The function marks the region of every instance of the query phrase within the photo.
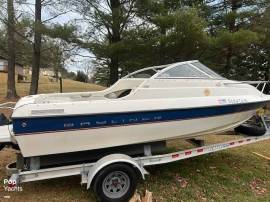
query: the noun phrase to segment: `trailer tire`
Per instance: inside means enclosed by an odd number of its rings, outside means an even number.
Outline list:
[[[133,196],[136,189],[137,181],[137,177],[136,170],[131,166],[127,164],[123,163],[117,163],[115,164],[109,165],[104,168],[97,174],[95,178],[93,187],[99,201],[106,202],[127,202]]]
[[[243,124],[239,126],[234,129],[236,133],[241,133],[248,136],[260,136],[264,135],[266,131],[265,128],[261,127],[259,127],[255,125],[254,125]]]

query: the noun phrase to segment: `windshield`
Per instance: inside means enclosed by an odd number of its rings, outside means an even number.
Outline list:
[[[222,79],[224,78],[217,74],[213,71],[199,62],[193,62],[189,63],[186,63],[180,64],[166,70],[156,77],[159,78],[194,78],[213,79]]]
[[[171,68],[164,72],[159,75],[158,78],[208,78],[208,75],[201,71],[199,71],[195,68],[191,66],[188,64],[181,64],[176,66],[172,68]]]
[[[150,67],[138,70],[124,77],[125,78],[141,78],[143,79],[150,78],[157,74],[157,78],[163,78],[161,79],[170,78],[183,78],[214,79],[225,79],[198,61],[187,61],[189,62],[184,62],[176,64],[165,65],[159,66]],[[164,70],[162,69],[167,68]]]
[[[195,63],[190,63],[193,65],[209,75],[213,78],[224,79],[224,78],[213,71],[212,70],[201,63],[199,62],[193,62]]]

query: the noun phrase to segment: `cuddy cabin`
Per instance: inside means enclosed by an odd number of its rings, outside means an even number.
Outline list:
[[[250,94],[254,95],[258,95],[261,93],[254,87],[247,84],[229,80],[219,75],[195,59],[194,61],[179,62],[172,64],[145,68],[134,72],[122,78],[112,86],[102,91],[92,92],[61,93],[45,94],[23,97],[20,102],[34,104],[68,102],[104,100],[129,100],[152,99],[160,99],[177,98],[215,96],[239,96],[244,95],[246,96]]]

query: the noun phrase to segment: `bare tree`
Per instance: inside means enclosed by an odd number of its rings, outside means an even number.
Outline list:
[[[32,74],[30,90],[29,94],[34,95],[32,94],[37,94],[38,90],[39,75],[40,69],[41,43],[41,37],[42,39],[41,30],[41,18],[42,4],[42,0],[36,0],[35,5],[35,16],[34,35],[33,53],[32,70]]]
[[[88,83],[91,77],[91,72],[92,74],[93,67],[92,63],[88,60],[87,59],[84,63],[82,68],[84,72],[87,77],[87,80],[84,82]]]
[[[8,45],[8,70],[7,89],[7,93],[6,97],[9,99],[13,99],[18,97],[16,92],[15,81],[15,40],[14,42],[15,34],[14,28],[15,22],[15,16],[14,9],[13,0],[8,0],[7,2],[8,20],[7,25]]]

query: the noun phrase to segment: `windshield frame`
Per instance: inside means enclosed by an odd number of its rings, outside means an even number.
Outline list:
[[[198,60],[193,60],[191,61],[179,62],[165,65],[155,66],[140,69],[129,74],[123,77],[122,79],[165,79],[195,79],[214,80],[227,80],[227,79],[221,76],[211,69],[203,64]],[[158,77],[167,71],[180,65],[183,65],[186,64],[197,71],[198,71],[207,76],[204,77]],[[132,77],[135,75],[149,70],[152,70],[156,72],[156,73],[151,76],[147,78],[139,77]],[[215,73],[215,74],[219,76],[220,77],[216,77],[214,76],[209,74],[193,64],[193,63],[197,63],[196,62],[201,64]]]
[[[199,60],[193,60],[191,61],[187,61],[183,62],[175,63],[171,65],[168,65],[168,67],[163,69],[156,74],[151,78],[156,79],[196,79],[213,80],[227,80],[227,79],[219,75],[219,77],[216,77],[211,75],[197,67],[198,66],[193,65],[193,63],[197,62],[201,63],[200,62]],[[191,67],[200,72],[206,75],[206,77],[183,77],[158,77],[167,71],[180,65],[184,65],[185,64],[190,65]],[[205,67],[208,68],[212,71],[209,67]],[[201,64],[203,65],[202,62]],[[218,75],[216,72],[215,73]]]
[[[156,74],[170,66],[171,65],[162,65],[158,66],[154,66],[141,69],[140,69],[129,74],[123,77],[123,79],[129,78],[134,79],[149,79],[156,75]],[[156,73],[151,76],[152,77],[147,78],[131,77],[139,73],[141,73],[149,70],[152,70],[156,72]],[[160,69],[162,70],[159,70]]]

